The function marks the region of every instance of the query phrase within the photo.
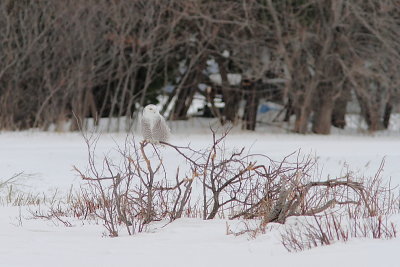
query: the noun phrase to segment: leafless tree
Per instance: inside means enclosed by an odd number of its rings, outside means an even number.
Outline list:
[[[371,132],[389,126],[390,114],[399,102],[398,80],[399,44],[398,5],[396,1],[344,1],[322,0],[291,1],[257,0],[235,1],[163,1],[159,0],[139,1],[120,0],[28,1],[17,2],[7,0],[0,2],[0,112],[1,129],[19,129],[35,127],[46,129],[54,126],[61,130],[66,121],[72,121],[71,130],[79,129],[74,117],[82,121],[88,118],[116,118],[118,126],[131,126],[130,117],[141,107],[151,102],[163,101],[163,113],[169,111],[169,119],[186,119],[188,111],[196,94],[203,94],[210,109],[222,122],[243,123],[245,129],[255,130],[259,103],[263,99],[280,103],[288,108],[286,121],[294,111],[295,116],[294,131],[304,133],[311,131],[322,134],[329,134],[332,120],[335,126],[343,127],[346,104],[354,94],[359,101],[363,115]],[[212,60],[221,81],[218,85],[211,82],[209,64]],[[220,97],[225,105],[222,110],[215,109],[215,97]],[[232,85],[228,77],[234,73],[242,80]],[[209,90],[200,90],[200,83]],[[172,88],[171,92],[165,92],[164,88]]]

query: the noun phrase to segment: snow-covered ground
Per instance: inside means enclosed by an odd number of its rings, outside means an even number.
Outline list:
[[[226,234],[227,222],[233,230],[240,226],[240,222],[219,219],[210,221],[203,221],[199,219],[181,219],[167,225],[153,225],[149,231],[132,236],[124,236],[115,238],[103,237],[104,229],[102,225],[77,221],[70,227],[45,220],[30,220],[29,207],[19,207],[4,205],[0,207],[0,266],[193,266],[342,266],[400,266],[399,254],[400,238],[389,240],[354,239],[346,243],[339,242],[330,246],[317,248],[297,253],[289,253],[280,243],[280,225],[270,225],[273,229],[255,239],[251,239],[248,235],[236,236]],[[337,134],[329,136],[260,133],[246,133],[235,130],[227,139],[227,147],[245,147],[255,153],[263,153],[276,160],[300,149],[303,154],[314,154],[318,159],[322,175],[339,176],[347,166],[359,175],[371,176],[375,173],[382,159],[386,161],[383,176],[395,185],[400,185],[400,135],[390,134],[386,136],[354,135]],[[73,169],[74,165],[84,168],[87,162],[87,152],[83,138],[77,133],[5,132],[0,134],[0,182],[18,172],[24,172],[24,175],[14,182],[15,189],[26,193],[52,195],[57,191],[67,193],[73,184],[75,188],[82,182]],[[175,125],[176,131],[171,143],[178,145],[186,145],[190,142],[193,147],[199,148],[207,146],[212,140],[206,129],[199,134],[186,134],[183,126]],[[102,134],[97,146],[97,154],[112,154],[117,144],[123,144],[126,134]],[[166,156],[165,165],[176,168],[174,158]],[[400,226],[400,217],[396,214],[393,218]],[[7,194],[7,188],[1,188],[3,196]]]

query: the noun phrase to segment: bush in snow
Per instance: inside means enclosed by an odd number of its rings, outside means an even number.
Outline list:
[[[396,226],[388,220],[388,215],[398,212],[399,202],[390,184],[384,184],[381,175],[383,162],[376,176],[369,179],[346,172],[344,176],[332,179],[321,177],[316,161],[312,157],[294,153],[279,161],[275,161],[264,154],[252,154],[243,148],[230,150],[226,148],[225,143],[229,130],[218,133],[212,130],[211,143],[207,148],[195,149],[190,145],[182,147],[167,143],[155,144],[135,141],[134,137],[127,136],[124,146],[117,149],[117,155],[98,157],[95,152],[98,137],[85,135],[88,154],[88,164],[86,170],[75,169],[86,183],[81,186],[79,193],[72,197],[66,206],[54,208],[44,217],[57,219],[68,225],[60,216],[72,216],[82,219],[100,218],[109,236],[118,236],[123,228],[129,235],[143,231],[151,223],[157,221],[171,222],[182,217],[200,217],[204,219],[224,218],[250,220],[256,220],[258,224],[236,234],[247,232],[254,236],[267,231],[267,226],[273,223],[285,224],[282,236],[282,242],[288,250],[295,251],[319,245],[326,245],[338,240],[344,241],[352,237],[390,238],[396,236]],[[175,152],[173,160],[164,158],[164,152],[167,148]],[[288,218],[297,218],[302,222],[294,227]]]

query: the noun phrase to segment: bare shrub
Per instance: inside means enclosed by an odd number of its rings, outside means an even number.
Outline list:
[[[297,157],[295,162],[290,162],[290,157],[286,157],[282,162],[278,162],[270,161],[270,167],[262,169],[261,177],[269,179],[257,184],[260,186],[253,191],[252,202],[247,203],[248,208],[243,211],[236,214],[231,218],[237,218],[242,216],[245,218],[262,218],[262,225],[266,225],[271,222],[285,223],[286,219],[292,216],[311,216],[323,212],[336,206],[359,205],[363,200],[362,196],[365,196],[363,184],[349,177],[330,179],[323,181],[321,177],[315,176],[315,163],[310,157],[302,158]]]
[[[348,210],[350,218],[360,216],[364,217],[371,216],[376,216],[387,215],[397,213],[400,211],[400,202],[399,196],[395,194],[395,188],[391,183],[391,181],[384,181],[382,174],[385,164],[385,159],[383,159],[377,171],[374,176],[370,177],[365,177],[361,178],[361,182],[363,183],[364,189],[361,196],[365,205],[361,205],[357,206],[352,210],[350,209]]]
[[[167,173],[162,158],[160,148],[147,142],[136,143],[135,140],[126,140],[124,148],[118,150],[121,161],[118,165],[108,156],[103,158],[100,169],[98,166],[94,149],[97,139],[93,137],[85,137],[89,155],[89,162],[88,171],[85,173],[76,168],[75,169],[87,184],[81,188],[80,200],[75,206],[75,214],[87,217],[87,214],[93,214],[102,220],[110,236],[118,236],[120,225],[124,226],[130,235],[143,230],[148,223],[166,218],[173,220],[181,217],[184,212],[191,195],[191,185],[194,177],[180,177],[179,168],[176,172],[175,182],[167,181]],[[196,174],[194,170],[192,176]]]
[[[62,223],[64,226],[68,227],[72,227],[73,225],[68,219],[69,215],[60,203],[54,204],[55,203],[51,204],[49,208],[44,211],[45,210],[42,210],[40,206],[35,210],[31,210],[30,212],[34,219],[44,219],[48,220],[52,222],[56,225],[58,225],[58,223]]]
[[[238,205],[242,205],[246,203],[246,199],[250,197],[252,185],[251,184],[255,178],[256,174],[255,170],[262,166],[256,166],[250,155],[244,155],[244,148],[238,149],[237,151],[227,152],[224,145],[224,141],[229,131],[225,131],[218,139],[216,136],[216,132],[212,130],[212,145],[206,150],[203,158],[204,162],[200,165],[201,171],[201,176],[203,188],[203,219],[213,219],[221,209],[223,210],[228,204],[234,207]]]
[[[5,205],[17,206],[32,205],[38,205],[42,203],[48,202],[51,197],[47,197],[46,195],[38,193],[28,193],[23,191],[19,186],[20,185],[19,180],[25,178],[29,177],[32,175],[21,172],[12,175],[11,177],[4,180],[0,180],[0,204]]]
[[[21,172],[22,173],[17,173],[11,176],[11,177],[4,180],[0,180],[0,190],[9,185],[15,182],[23,173]]]
[[[212,130],[212,144],[203,151],[193,151],[197,158],[194,162],[182,149],[169,144],[164,144],[175,148],[180,154],[186,158],[201,180],[202,186],[202,197],[203,219],[213,219],[220,212],[228,212],[231,219],[242,217],[247,219],[262,218],[262,224],[266,225],[271,222],[284,223],[289,216],[312,216],[338,206],[345,206],[364,207],[370,216],[374,215],[380,204],[374,202],[378,201],[372,194],[382,189],[377,179],[366,186],[364,180],[354,178],[348,174],[342,177],[325,180],[318,176],[316,163],[310,156],[301,158],[299,154],[292,154],[286,157],[281,161],[275,161],[263,154],[244,153],[244,148],[227,151],[224,142],[229,131],[223,131],[218,138],[216,131]],[[392,198],[384,201],[393,201]]]
[[[62,214],[82,219],[101,219],[110,236],[118,236],[123,227],[129,235],[143,231],[152,222],[165,220],[170,222],[182,217],[200,217],[206,220],[218,217],[234,219],[240,218],[258,221],[258,225],[254,227],[248,225],[244,231],[233,233],[230,229],[226,231],[232,234],[250,233],[254,237],[267,231],[267,227],[272,223],[285,224],[289,217],[314,217],[314,223],[305,222],[301,231],[289,228],[283,236],[283,244],[292,250],[300,250],[300,243],[305,248],[340,240],[346,241],[349,237],[358,237],[389,238],[396,235],[396,227],[387,221],[387,216],[399,211],[399,198],[395,196],[393,186],[385,183],[381,174],[384,166],[384,160],[373,178],[368,179],[364,177],[359,178],[350,172],[339,178],[325,179],[319,175],[317,161],[310,156],[301,156],[300,152],[291,154],[279,161],[274,161],[264,154],[245,153],[245,148],[229,150],[224,144],[230,129],[222,129],[222,133],[212,129],[212,138],[209,147],[202,149],[194,149],[190,146],[178,146],[163,142],[157,145],[145,142],[136,142],[134,137],[127,135],[123,147],[118,147],[116,156],[107,155],[99,158],[96,154],[96,146],[99,136],[91,135],[84,135],[88,153],[88,165],[85,171],[75,168],[85,183],[77,194],[64,206],[55,206],[44,218],[54,218],[59,222]],[[165,166],[163,154],[165,149],[172,149],[175,158],[173,166]]]
[[[344,209],[340,210],[332,207],[321,215],[314,213],[312,221],[307,220],[295,228],[289,226],[282,234],[282,244],[290,251],[298,251],[322,245],[329,245],[335,242],[340,241],[345,242],[351,238],[359,238],[357,237],[380,239],[389,239],[397,236],[398,226],[390,220],[390,215],[399,212],[399,196],[395,196],[395,188],[389,183],[384,182],[381,174],[384,166],[384,160],[383,160],[375,175],[369,179],[363,178],[358,181],[364,190],[353,192],[342,192],[348,194],[359,194],[359,201],[356,203],[349,203]]]
[[[307,220],[296,227],[287,227],[281,235],[281,241],[285,248],[290,252],[300,251],[320,246],[329,245],[339,241],[341,242],[345,242],[352,238],[364,238],[385,239],[389,239],[397,237],[397,225],[390,221],[387,216],[383,216],[383,215],[364,218],[350,218],[332,213],[334,214],[314,215],[312,221]]]

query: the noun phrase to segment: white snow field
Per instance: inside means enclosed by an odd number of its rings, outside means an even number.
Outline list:
[[[66,227],[60,223],[39,219],[31,219],[30,208],[25,206],[19,207],[4,204],[0,206],[0,266],[178,266],[280,266],[320,266],[328,267],[333,266],[364,266],[400,267],[400,237],[389,240],[357,239],[295,253],[288,253],[280,242],[280,230],[283,225],[271,224],[272,229],[254,239],[245,234],[237,237],[226,234],[227,222],[232,230],[240,226],[242,222],[219,219],[208,221],[197,219],[180,219],[168,225],[154,224],[149,231],[131,236],[124,235],[116,238],[104,237],[104,226],[72,219],[73,227]],[[394,185],[400,184],[400,135],[375,136],[363,135],[337,135],[326,136],[283,134],[234,132],[227,139],[227,147],[245,147],[256,153],[264,153],[273,159],[278,160],[299,149],[305,154],[311,153],[318,157],[323,175],[340,175],[345,165],[360,175],[374,175],[381,161],[385,157],[386,161],[383,176]],[[15,189],[26,193],[52,195],[55,191],[68,192],[72,185],[77,186],[82,182],[73,169],[73,165],[83,168],[87,165],[87,154],[84,141],[79,133],[48,133],[30,132],[0,133],[0,182],[16,173],[24,172],[23,176],[14,182]],[[212,137],[204,131],[200,134],[175,134],[170,142],[177,145],[186,145],[190,142],[192,146],[198,148],[208,146]],[[98,154],[112,153],[116,145],[124,142],[126,134],[102,134],[97,147]],[[174,167],[174,159],[167,156],[166,166]],[[400,215],[394,215],[392,219],[400,225]],[[2,196],[7,195],[7,188],[2,188]]]

